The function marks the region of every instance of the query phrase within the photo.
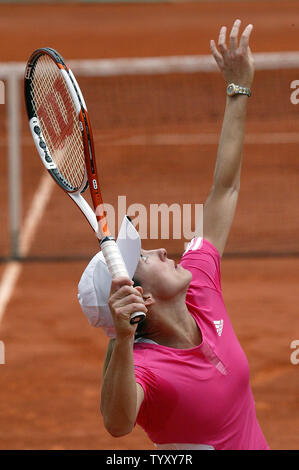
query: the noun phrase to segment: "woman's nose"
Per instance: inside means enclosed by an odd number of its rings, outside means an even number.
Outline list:
[[[160,250],[159,248],[159,253],[160,257],[163,261],[166,260],[167,256],[167,252],[166,249],[162,248]]]

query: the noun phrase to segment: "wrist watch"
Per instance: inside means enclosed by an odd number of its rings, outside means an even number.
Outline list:
[[[239,94],[247,95],[249,97],[251,96],[251,92],[250,88],[240,86],[233,83],[232,83],[227,86],[227,95],[231,97],[236,95]]]

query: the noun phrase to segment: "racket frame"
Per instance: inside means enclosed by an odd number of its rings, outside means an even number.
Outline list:
[[[85,102],[79,86],[71,70],[67,66],[59,53],[50,47],[37,49],[33,52],[28,60],[25,72],[25,99],[31,133],[41,159],[44,165],[54,180],[69,196],[79,207],[96,234],[108,268],[113,279],[122,276],[129,277],[126,267],[116,243],[109,230],[98,180],[93,138],[91,126]],[[85,173],[79,188],[74,188],[60,173],[55,163],[52,159],[50,151],[46,144],[39,121],[32,103],[31,88],[31,77],[34,72],[34,67],[39,58],[45,54],[49,56],[60,70],[75,104],[80,126],[83,143],[85,159]],[[146,316],[144,312],[134,312],[130,318],[130,323],[133,324],[144,320]],[[86,190],[89,185],[94,211],[81,194]]]

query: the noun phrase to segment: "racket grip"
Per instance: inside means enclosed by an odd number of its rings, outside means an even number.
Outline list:
[[[110,237],[106,237],[100,241],[100,245],[109,271],[113,279],[124,276],[125,277],[129,277],[125,264],[123,260],[120,252],[115,240]],[[144,320],[146,316],[144,312],[134,312],[130,318],[130,323],[133,324],[138,323]]]

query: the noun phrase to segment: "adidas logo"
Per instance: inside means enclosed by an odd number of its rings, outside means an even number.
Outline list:
[[[223,329],[223,325],[224,323],[222,318],[221,320],[215,321],[212,322],[215,324],[215,327],[218,334],[218,336],[221,336]]]

